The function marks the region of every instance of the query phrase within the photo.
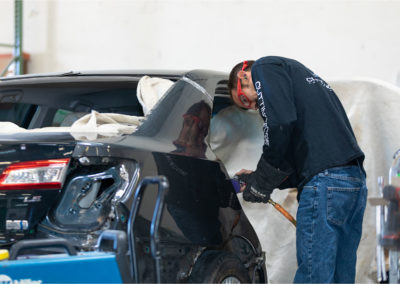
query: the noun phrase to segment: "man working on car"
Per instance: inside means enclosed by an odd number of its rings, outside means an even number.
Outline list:
[[[367,191],[363,166],[364,155],[359,147],[346,114],[337,96],[327,83],[303,65],[295,60],[280,57],[270,56],[255,61],[245,61],[236,65],[231,71],[228,84],[229,91],[235,104],[241,108],[258,109],[264,121],[263,129],[264,135],[263,153],[254,172],[244,169],[236,174],[247,184],[242,187],[244,201],[267,203],[274,188],[283,188],[297,187],[299,204],[297,215],[296,243],[298,267],[294,280],[297,283],[320,283],[343,282],[350,283],[355,281],[356,253],[361,237],[363,216],[366,203]]]

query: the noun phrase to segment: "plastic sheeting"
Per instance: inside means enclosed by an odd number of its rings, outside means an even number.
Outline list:
[[[150,112],[153,107],[173,84],[173,81],[166,79],[155,77],[144,76],[138,81],[137,92],[137,97],[142,106],[143,110],[145,116]]]
[[[93,110],[92,112],[82,117],[76,121],[69,127],[47,127],[31,129],[24,129],[13,123],[9,122],[0,122],[0,133],[5,134],[26,132],[24,133],[50,132],[69,132],[77,140],[94,140],[100,138],[110,137],[133,133],[141,123],[142,117],[133,116],[111,113],[99,113]]]
[[[398,116],[397,112],[400,108],[400,89],[387,83],[375,80],[339,80],[329,82],[341,100],[348,115],[359,144],[366,156],[364,164],[367,174],[368,197],[378,196],[377,177],[382,176],[387,177],[393,154],[400,146],[400,131],[397,127]],[[243,168],[254,170],[261,154],[263,141],[262,132],[262,120],[257,112],[241,110],[235,107],[230,107],[220,111],[212,120],[210,132],[210,143],[215,153],[224,163],[230,175]],[[256,230],[266,254],[266,264],[270,283],[287,283],[292,282],[297,268],[295,237],[295,227],[270,205],[248,203],[242,200],[239,194],[242,205],[246,213]],[[375,250],[376,241],[375,232],[375,208],[367,204],[363,226],[363,233],[358,252],[357,273],[356,282],[361,283],[376,282]],[[273,200],[279,203],[295,217],[298,205],[296,198],[297,192],[295,188],[285,190],[275,190],[271,196]]]
[[[112,113],[107,113],[103,114],[92,110],[90,114],[84,116],[73,123],[71,127],[71,135],[73,135],[75,139],[80,140],[93,140],[98,138],[118,136],[124,134],[129,134],[134,132],[141,123],[142,118],[138,117]]]

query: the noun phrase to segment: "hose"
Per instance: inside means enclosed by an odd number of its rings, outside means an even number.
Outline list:
[[[269,199],[268,202],[270,204],[277,210],[287,219],[296,227],[297,223],[294,217],[279,204],[275,202],[271,199]]]

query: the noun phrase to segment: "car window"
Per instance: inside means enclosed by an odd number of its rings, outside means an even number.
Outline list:
[[[89,113],[87,112],[75,112],[63,109],[58,109],[55,114],[53,118],[53,120],[51,124],[52,127],[66,127],[71,126],[76,120]]]
[[[61,126],[61,125],[67,117],[73,113],[74,112],[62,109],[58,109],[55,114],[52,122],[51,126]]]
[[[34,113],[38,106],[33,104],[21,103],[1,103],[0,106],[0,121],[7,121],[12,122],[18,125],[18,126],[26,128],[28,125]]]

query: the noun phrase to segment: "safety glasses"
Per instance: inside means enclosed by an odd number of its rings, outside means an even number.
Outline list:
[[[241,86],[241,82],[240,78],[238,78],[237,85],[237,94],[239,101],[243,106],[247,108],[250,107],[250,101],[248,97],[246,96],[242,90]],[[248,66],[248,62],[244,60],[243,65],[241,70],[244,71]]]

